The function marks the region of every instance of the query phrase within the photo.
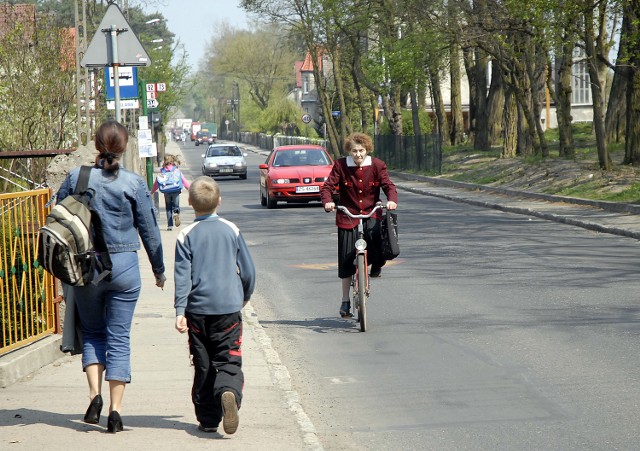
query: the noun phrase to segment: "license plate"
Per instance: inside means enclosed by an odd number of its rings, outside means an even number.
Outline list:
[[[319,192],[319,186],[315,185],[316,186],[297,186],[296,189],[296,193],[304,193]]]
[[[221,173],[232,173],[233,171],[233,169],[229,168],[222,168],[218,171]]]

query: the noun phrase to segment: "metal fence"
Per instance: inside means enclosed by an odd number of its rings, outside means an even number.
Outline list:
[[[442,169],[442,150],[441,141],[438,135],[407,136],[391,135],[376,135],[374,138],[374,152],[375,156],[383,160],[391,168],[401,170],[409,170],[419,172],[427,172],[440,174]]]
[[[398,170],[406,170],[441,174],[442,166],[442,149],[440,137],[436,135],[408,136],[387,135],[374,135],[374,155],[383,160],[390,168]],[[297,136],[273,135],[267,135],[263,133],[234,132],[220,134],[221,139],[236,141],[257,146],[263,149],[270,150],[279,145],[298,144],[315,144],[322,145],[330,151],[328,141]]]
[[[51,333],[59,332],[59,321],[57,288],[53,277],[40,266],[37,259],[37,245],[40,226],[44,223],[48,210],[47,203],[51,196],[51,189],[39,189],[20,193],[0,194],[0,270],[0,355],[25,345]]]

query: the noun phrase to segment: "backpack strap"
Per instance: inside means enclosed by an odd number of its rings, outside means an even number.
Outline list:
[[[83,165],[81,167],[77,183],[74,192],[76,194],[84,194],[87,190],[92,167]]]
[[[91,209],[91,218],[94,234],[94,248],[99,253],[99,257],[97,260],[97,267],[99,274],[92,282],[94,285],[104,279],[111,280],[112,263],[105,239],[104,237],[103,226],[100,216],[95,210]]]
[[[96,261],[99,274],[92,282],[95,285],[104,279],[111,280],[112,263],[104,235],[103,226],[101,219],[98,213],[91,206],[91,223],[93,228],[94,248],[100,255]],[[88,184],[92,166],[81,166],[80,172],[74,193],[79,194],[86,194],[88,190]]]

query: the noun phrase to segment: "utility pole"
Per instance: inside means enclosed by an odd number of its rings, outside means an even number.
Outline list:
[[[91,124],[90,119],[91,81],[91,73],[88,68],[81,66],[80,62],[86,51],[87,45],[86,22],[86,0],[75,0],[74,4],[75,14],[76,46],[75,50],[76,64],[76,97],[78,117],[77,118],[77,128],[78,134],[77,139],[78,145],[86,145],[90,139]]]
[[[239,83],[235,81],[235,84],[237,92],[237,101],[236,99],[237,105],[237,134],[238,132],[237,140],[240,141],[240,96]]]

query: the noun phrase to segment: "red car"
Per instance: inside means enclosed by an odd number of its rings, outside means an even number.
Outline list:
[[[269,208],[275,208],[279,201],[290,203],[306,203],[312,201],[320,201],[320,189],[331,171],[333,164],[333,160],[329,153],[320,145],[288,145],[277,147],[270,153],[265,163],[260,165],[260,204]]]

